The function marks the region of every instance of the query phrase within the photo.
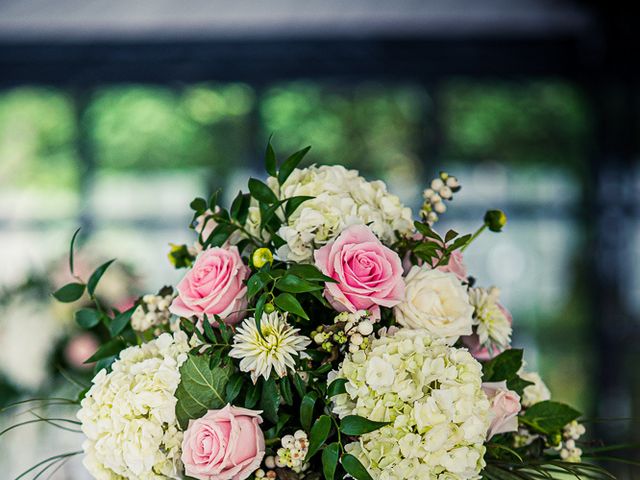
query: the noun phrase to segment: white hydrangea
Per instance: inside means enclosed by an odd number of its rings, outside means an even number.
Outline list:
[[[489,289],[481,288],[469,288],[469,301],[475,310],[474,315],[474,319],[477,325],[477,332],[479,341],[482,346],[491,349],[497,348],[501,351],[509,347],[511,341],[512,325],[509,317],[504,309],[499,303],[499,298],[500,292],[498,288],[494,287]]]
[[[330,378],[347,378],[346,393],[335,397],[333,411],[341,417],[354,414],[376,421],[392,422],[381,429],[361,436],[358,441],[347,445],[347,451],[357,457],[365,466],[374,479],[400,480],[410,478],[425,478],[443,480],[468,480],[480,478],[479,473],[484,466],[485,440],[490,421],[490,403],[481,389],[481,365],[465,350],[448,346],[441,340],[433,340],[425,330],[401,329],[393,335],[373,340],[369,349],[346,356],[338,372]]]
[[[304,169],[295,169],[282,187],[278,186],[276,179],[272,177],[267,180],[268,184],[281,199],[297,196],[309,196],[316,197],[303,203],[280,229],[277,234],[285,240],[286,244],[278,250],[278,255],[286,261],[307,262],[312,261],[313,251],[339,235],[345,227],[354,224],[367,224],[384,243],[393,243],[396,239],[395,230],[405,234],[413,230],[412,211],[403,205],[398,197],[387,192],[386,185],[380,181],[367,182],[356,170],[348,170],[341,166],[312,166]]]
[[[110,373],[103,369],[94,377],[92,387],[82,401],[78,417],[82,424],[82,430],[87,438],[83,445],[85,454],[84,465],[97,480],[118,480],[122,479],[155,480],[170,478],[181,478],[180,448],[183,435],[178,426],[175,414],[176,399],[174,393],[180,382],[179,368],[186,359],[190,347],[186,334],[177,331],[173,336],[167,333],[150,342],[123,350]]]

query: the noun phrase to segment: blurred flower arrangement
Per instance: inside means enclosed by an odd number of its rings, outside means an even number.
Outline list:
[[[60,302],[74,302],[86,295],[92,303],[76,312],[77,323],[88,329],[103,328],[110,335],[87,361],[96,363],[92,387],[79,393],[78,424],[86,437],[83,448],[85,466],[96,479],[138,479],[185,478],[207,480],[356,478],[389,480],[419,478],[445,480],[528,480],[568,474],[578,478],[612,478],[604,469],[583,460],[598,453],[598,448],[580,440],[585,431],[574,408],[553,400],[537,373],[524,371],[523,352],[511,346],[512,316],[500,302],[499,289],[478,287],[464,265],[463,251],[485,230],[500,232],[507,222],[502,211],[489,211],[475,234],[460,235],[451,229],[442,236],[432,228],[461,184],[444,172],[429,185],[419,221],[381,181],[370,182],[343,166],[297,168],[309,148],[294,153],[279,165],[270,142],[265,155],[267,182],[250,178],[247,193],[240,192],[228,209],[218,205],[217,195],[192,201],[195,244],[173,246],[168,258],[186,273],[178,284],[141,297],[128,309],[108,308],[97,293],[111,262],[101,265],[84,281],[74,268],[74,237],[71,244],[70,269],[76,279],[53,293]],[[42,464],[45,470],[70,454],[63,454]]]

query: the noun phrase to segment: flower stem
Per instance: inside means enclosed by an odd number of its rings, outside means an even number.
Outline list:
[[[483,224],[472,236],[460,250],[461,252],[465,250],[479,235],[483,233],[483,231],[487,228],[487,224]]]

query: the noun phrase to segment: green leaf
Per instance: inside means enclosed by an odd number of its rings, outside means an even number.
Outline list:
[[[65,285],[53,293],[53,296],[59,301],[65,303],[70,303],[76,301],[81,298],[85,290],[85,285],[80,283],[70,283]]]
[[[331,430],[332,421],[330,417],[326,415],[321,415],[310,430],[308,451],[305,460],[306,462],[313,457],[320,449],[327,439]]]
[[[448,247],[448,251],[452,252],[466,245],[472,237],[471,233],[463,236],[456,239],[454,243],[450,246]]]
[[[347,435],[361,435],[372,432],[389,424],[389,422],[376,422],[360,416],[354,415],[350,415],[343,418],[340,423],[340,431]]]
[[[97,351],[88,359],[84,363],[92,363],[104,359],[108,357],[117,355],[126,345],[121,338],[113,338],[99,347]]]
[[[189,354],[187,361],[180,368],[181,381],[175,393],[177,399],[176,414],[182,429],[186,428],[189,419],[200,418],[207,410],[223,408],[226,403],[226,386],[231,375],[231,367],[211,367],[207,357]]]
[[[230,216],[234,219],[240,224],[244,224],[248,215],[248,211],[250,206],[250,198],[251,198],[249,194],[244,194],[240,191],[235,198],[230,208]]]
[[[300,419],[302,427],[305,431],[309,431],[311,426],[315,404],[317,400],[317,394],[314,392],[308,392],[303,398],[301,403],[300,412]]]
[[[308,281],[320,281],[325,282],[338,283],[338,281],[328,276],[323,274],[318,268],[313,265],[305,264],[292,264],[289,269],[289,273],[294,274]]]
[[[97,310],[85,308],[86,309],[81,309],[75,312],[75,320],[77,324],[81,327],[85,329],[89,329],[95,327],[100,321],[100,314]]]
[[[483,381],[488,382],[493,382],[512,379],[517,376],[517,373],[522,366],[523,354],[523,350],[519,349],[508,349],[483,365]]]
[[[226,386],[225,391],[225,397],[227,403],[232,403],[241,391],[243,385],[244,377],[241,373],[235,373],[230,379]]]
[[[209,341],[213,343],[217,343],[219,339],[217,339],[209,318],[205,315],[203,319],[203,327],[204,333],[206,337]]]
[[[294,153],[289,157],[285,161],[280,168],[278,175],[278,181],[280,185],[284,184],[287,179],[293,171],[312,147],[308,146],[303,149]]]
[[[267,204],[272,204],[278,201],[278,199],[274,192],[270,189],[268,185],[259,180],[254,178],[250,178],[248,184],[250,193],[254,198],[260,202]]]
[[[271,176],[275,177],[277,174],[277,168],[276,155],[271,142],[271,137],[270,135],[267,145],[265,155],[265,166],[267,173]]]
[[[263,315],[264,309],[266,302],[269,297],[269,292],[264,292],[259,298],[257,302],[256,301],[256,306],[254,314],[255,324],[256,324],[256,328],[261,337],[264,338],[261,327],[261,320]]]
[[[300,398],[304,397],[306,390],[306,386],[300,375],[296,372],[293,376],[293,380],[294,386]]]
[[[82,228],[78,228],[74,233],[71,240],[70,244],[69,255],[69,265],[70,273],[75,276],[74,267],[74,248],[77,237],[81,229]]]
[[[284,414],[279,415],[278,421],[276,425],[269,429],[265,433],[265,437],[269,439],[275,438],[286,424],[287,424],[291,417],[291,415],[286,413],[282,413]]]
[[[265,287],[270,280],[269,275],[265,272],[257,272],[248,279],[247,284],[247,298],[250,300],[261,290]]]
[[[274,301],[275,305],[284,311],[297,315],[307,320],[309,320],[308,316],[296,298],[292,294],[288,293],[282,293],[276,297]]]
[[[279,383],[280,387],[280,392],[284,401],[288,405],[293,405],[293,396],[291,388],[291,385],[287,376],[281,378]]]
[[[135,304],[133,307],[115,316],[110,325],[110,332],[112,337],[119,335],[126,327],[129,323],[131,317],[133,313],[137,307]]]
[[[257,403],[260,397],[260,388],[256,385],[251,385],[248,390],[246,395],[245,402],[245,408],[253,409]]]
[[[448,243],[459,235],[455,230],[448,230],[445,236],[445,243]]]
[[[278,280],[275,285],[275,288],[283,292],[298,293],[302,293],[314,291],[323,290],[325,286],[314,284],[295,275],[288,273]]]
[[[346,472],[357,480],[373,480],[372,478],[366,469],[356,457],[350,454],[345,454],[342,458],[341,462]]]
[[[348,380],[344,378],[337,378],[328,386],[327,393],[327,397],[330,398],[337,395],[346,393],[345,386]]]
[[[423,236],[431,238],[443,244],[443,239],[432,229],[426,224],[415,220],[414,225],[420,234],[421,233]]]
[[[87,284],[87,290],[90,296],[93,296],[96,288],[101,278],[105,272],[109,267],[116,259],[113,259],[106,262],[97,268],[91,275]]]
[[[338,443],[334,442],[325,447],[322,453],[322,460],[323,472],[325,480],[334,480],[334,479],[339,457],[339,451],[340,447]]]
[[[260,407],[263,411],[264,416],[269,422],[276,423],[278,419],[278,410],[280,398],[275,380],[270,378],[263,382],[261,399],[260,400]]]
[[[291,197],[287,200],[285,208],[285,215],[287,219],[298,209],[300,205],[308,200],[315,198],[311,196],[294,196],[296,197]]]
[[[542,401],[531,406],[519,417],[521,422],[527,425],[540,433],[548,435],[556,433],[562,430],[566,425],[580,416],[580,412],[565,404],[559,402],[549,401]]]
[[[199,214],[203,213],[207,208],[207,204],[206,200],[200,197],[196,197],[190,204],[190,208],[195,211]]]

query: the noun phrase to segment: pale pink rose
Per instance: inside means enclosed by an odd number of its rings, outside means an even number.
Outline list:
[[[228,324],[234,324],[243,319],[246,313],[247,302],[246,295],[247,288],[244,282],[250,273],[250,269],[243,263],[236,246],[226,248],[217,247],[202,251],[196,258],[194,265],[176,287],[178,294],[170,306],[171,313],[184,317],[196,316],[201,320],[205,314],[213,321],[213,315],[219,315]]]
[[[438,266],[438,270],[455,274],[458,279],[463,282],[468,282],[468,272],[463,260],[463,253],[459,250],[455,250],[450,256],[447,265]],[[406,275],[413,265],[411,261],[409,253],[406,254],[402,262],[404,273]],[[415,240],[421,240],[425,237],[419,233],[415,233],[412,238]],[[422,265],[423,261],[418,258],[418,266]],[[433,258],[432,265],[437,264],[437,260]]]
[[[481,345],[477,334],[474,333],[470,335],[461,337],[461,340],[468,349],[472,356],[478,360],[483,361],[487,361],[495,357],[505,350],[496,346],[495,346],[490,350],[482,345]],[[500,309],[511,324],[513,323],[513,319],[512,315],[508,309],[499,303],[497,303],[498,308]]]
[[[65,357],[68,363],[74,368],[81,369],[91,368],[93,364],[85,364],[84,362],[94,354],[100,345],[97,339],[93,334],[86,332],[75,336],[68,342],[64,350]]]
[[[259,426],[262,422],[261,412],[227,405],[221,410],[210,410],[201,418],[194,420],[190,420],[182,442],[182,454],[181,458],[185,468],[185,475],[200,480],[242,480],[248,478],[260,465],[265,454],[265,444],[263,432]]]
[[[353,225],[344,230],[336,239],[318,250],[314,254],[316,266],[326,275],[338,281],[338,283],[326,283],[325,296],[337,311],[347,311],[368,310],[378,311],[380,306],[392,307],[398,304],[404,297],[404,283],[402,279],[402,265],[399,256],[393,251],[383,245],[366,225]]]
[[[487,439],[491,439],[494,435],[502,433],[517,431],[518,427],[518,420],[517,416],[521,409],[520,396],[515,392],[507,388],[506,381],[499,382],[486,382],[482,384],[482,389],[491,403],[492,419],[487,435]]]

